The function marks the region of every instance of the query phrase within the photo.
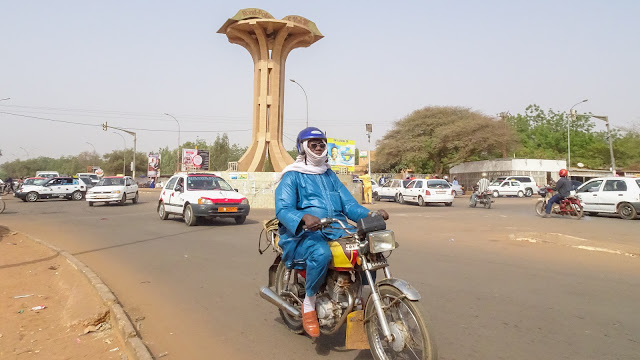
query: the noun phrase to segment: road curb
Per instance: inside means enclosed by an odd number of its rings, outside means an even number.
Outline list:
[[[105,305],[109,308],[110,318],[112,325],[116,330],[116,332],[125,345],[127,355],[133,360],[153,360],[152,355],[142,341],[135,329],[133,324],[122,307],[119,303],[117,298],[104,282],[87,266],[71,254],[43,240],[31,236],[23,232],[19,232],[37,243],[47,247],[61,255],[77,270],[83,273],[88,281],[95,289]]]

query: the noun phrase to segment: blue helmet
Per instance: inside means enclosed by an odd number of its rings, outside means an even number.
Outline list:
[[[301,146],[302,142],[309,139],[320,139],[327,140],[326,135],[319,129],[315,127],[308,127],[299,132],[296,142],[297,149],[299,154],[304,154],[304,151]]]

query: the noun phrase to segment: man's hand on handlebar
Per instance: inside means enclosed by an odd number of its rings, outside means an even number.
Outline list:
[[[372,216],[382,216],[384,220],[388,220],[389,219],[389,215],[384,209],[380,209],[378,210],[369,214]]]
[[[309,214],[305,214],[302,218],[302,221],[304,221],[304,227],[309,231],[315,231],[320,229],[321,227],[321,222],[319,218],[313,215]]]

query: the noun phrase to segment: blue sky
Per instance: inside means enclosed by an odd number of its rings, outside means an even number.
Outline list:
[[[258,7],[278,18],[297,14],[314,21],[325,37],[308,48],[295,49],[287,59],[286,77],[296,79],[308,93],[310,124],[325,129],[330,137],[354,139],[360,149],[367,149],[365,123],[373,123],[372,143],[383,136],[395,121],[426,105],[452,105],[468,107],[492,116],[503,111],[522,112],[528,104],[537,103],[544,109],[567,110],[585,97],[590,100],[576,108],[581,112],[608,115],[614,128],[640,122],[638,95],[640,52],[638,44],[640,5],[639,1],[378,1],[331,1],[313,2],[291,1],[114,1],[3,1],[0,7],[0,32],[3,41],[0,53],[0,100],[0,112],[77,122],[170,131],[164,132],[138,131],[138,151],[154,151],[163,146],[177,146],[177,123],[163,113],[172,113],[180,122],[182,141],[203,138],[211,142],[219,131],[228,133],[232,142],[247,146],[251,136],[253,66],[249,52],[215,32],[241,8]],[[102,154],[123,147],[122,138],[101,128],[51,122],[0,113],[0,163],[18,158],[67,155],[95,149]],[[285,147],[291,149],[297,132],[305,126],[305,96],[296,84],[286,81],[284,111]],[[133,141],[126,135],[128,148]]]

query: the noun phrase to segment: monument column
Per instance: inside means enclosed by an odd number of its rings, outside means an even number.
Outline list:
[[[299,16],[287,16],[281,20],[277,20],[266,11],[258,9],[243,9],[227,21],[217,32],[226,34],[230,42],[243,46],[251,54],[254,64],[253,116],[252,123],[253,129],[251,145],[238,162],[238,171],[262,172],[267,153],[275,171],[282,171],[284,167],[294,161],[282,145],[283,133],[284,74],[285,64],[288,54],[295,48],[309,46],[323,37],[313,22]]]

